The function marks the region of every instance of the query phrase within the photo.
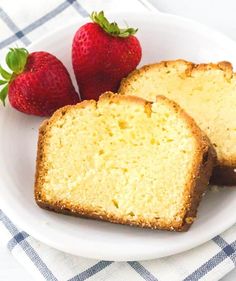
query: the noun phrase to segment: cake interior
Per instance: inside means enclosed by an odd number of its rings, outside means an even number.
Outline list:
[[[183,117],[170,106],[166,100],[160,99],[156,103],[144,105],[138,102],[130,101],[120,101],[114,102],[104,99],[96,103],[91,101],[82,108],[78,106],[71,107],[59,118],[55,119],[52,126],[48,126],[44,139],[43,161],[44,165],[41,196],[44,201],[52,204],[56,202],[71,208],[77,208],[89,210],[95,210],[99,213],[107,213],[123,220],[129,220],[162,221],[166,224],[181,223],[189,203],[189,183],[196,155],[197,140],[193,136],[189,125]]]
[[[136,75],[134,74],[125,84],[125,93],[128,95],[135,95],[151,101],[155,100],[157,93],[161,94],[177,102],[191,116],[192,116],[200,128],[207,134],[216,150],[218,160],[221,165],[227,165],[232,166],[236,165],[236,147],[235,143],[236,137],[236,79],[235,75],[232,77],[220,69],[210,69],[200,70],[194,69],[189,76],[185,73],[188,67],[187,63],[177,62],[170,63],[167,67],[158,65],[154,65],[142,70]]]

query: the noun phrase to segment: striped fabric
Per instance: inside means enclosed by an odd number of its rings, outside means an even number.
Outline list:
[[[25,232],[18,229],[2,211],[0,211],[0,236],[14,256],[33,276],[35,280],[60,281],[82,281],[86,280],[101,281],[160,281],[195,281],[199,280],[216,281],[220,279],[236,266],[236,225],[231,228],[224,233],[215,237],[214,239],[196,248],[180,254],[155,260],[139,262],[135,261],[122,262],[102,261],[93,260],[66,254],[50,247],[36,240]]]
[[[0,209],[0,235],[1,241],[5,242],[8,248],[16,259],[30,272],[35,280],[62,281],[81,281],[85,280],[118,281],[131,281],[136,280],[157,281],[177,281],[218,280],[235,267],[236,263],[236,225],[232,227],[224,233],[216,237],[203,245],[189,251],[173,256],[150,261],[138,262],[123,262],[99,261],[69,255],[54,249],[36,240],[25,232],[17,228],[4,213]],[[153,6],[149,4],[147,0],[92,0],[51,0],[31,1],[27,0],[15,1],[1,0],[0,5],[0,59],[3,59],[9,46],[26,46],[41,36],[58,27],[69,19],[72,21],[77,17],[85,17],[94,10],[117,11],[139,11],[154,10]]]

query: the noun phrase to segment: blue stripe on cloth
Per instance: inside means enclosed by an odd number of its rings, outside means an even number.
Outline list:
[[[26,45],[30,44],[31,43],[30,41],[25,35],[16,25],[4,10],[0,7],[0,17],[11,30],[14,34],[15,40],[20,39]]]
[[[218,253],[215,255],[201,266],[191,274],[182,281],[197,281],[207,274],[209,272],[215,268],[215,267],[226,259],[230,259],[230,256],[226,253],[231,253],[231,249],[229,252],[229,245],[234,251],[235,254],[236,246],[236,241],[232,242],[234,243],[229,244],[225,247]]]
[[[43,16],[29,25],[22,29],[21,32],[23,32],[23,34],[27,34],[31,32],[37,28],[38,27],[44,24],[62,12],[71,5],[77,1],[75,0],[67,0],[65,1],[59,5],[54,9]],[[0,42],[0,49],[3,48],[17,40],[15,34],[14,36],[10,36],[10,37]],[[85,10],[81,7],[80,9],[76,9],[81,15],[82,16],[84,17],[84,12]]]
[[[133,262],[127,262],[144,280],[149,281],[158,281],[158,279],[154,276],[142,265],[139,262],[135,261]]]
[[[77,12],[84,17],[88,17],[89,15],[89,13],[81,6],[82,5],[77,2],[78,1],[71,0],[67,0],[71,5],[72,3],[72,7],[74,7]]]
[[[26,232],[22,231],[23,232],[19,232],[10,240],[9,241],[7,245],[8,249],[11,251],[12,251],[14,247],[29,236]]]
[[[0,219],[11,234],[14,235],[15,241],[18,241],[14,247],[17,245],[21,245],[20,246],[39,271],[47,281],[58,281],[51,271],[43,261],[31,245],[26,240],[23,233],[18,231],[18,230],[5,214],[0,210]]]
[[[14,35],[12,36],[11,36],[4,40],[0,42],[0,49],[1,49],[18,40],[18,38]]]
[[[230,257],[234,264],[235,266],[236,264],[236,256],[235,254],[236,250],[234,247],[233,249],[233,244],[231,245],[226,242],[220,235],[217,236],[212,239],[224,252],[225,252],[228,257]]]
[[[11,223],[11,222],[8,218],[2,211],[1,209],[0,212],[0,221],[2,221],[5,226],[8,230],[12,236],[18,235],[16,234],[19,232],[17,228],[16,229],[15,225]]]
[[[91,267],[77,275],[67,281],[83,281],[89,278],[102,270],[114,262],[111,261],[100,261]]]

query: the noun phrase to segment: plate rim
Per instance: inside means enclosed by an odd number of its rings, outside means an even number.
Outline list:
[[[218,231],[213,231],[204,236],[205,238],[200,238],[189,244],[178,246],[177,244],[175,248],[158,250],[158,252],[154,251],[151,253],[142,254],[143,258],[138,258],[136,253],[129,253],[129,256],[122,254],[118,251],[115,256],[107,252],[100,255],[101,251],[96,251],[97,255],[91,248],[97,247],[101,249],[107,246],[106,242],[97,241],[90,241],[90,250],[85,247],[80,247],[79,255],[87,258],[96,259],[102,259],[116,261],[123,261],[148,260],[162,257],[177,254],[193,248],[202,244],[208,241],[231,226],[236,222],[236,217],[233,216],[216,229]],[[11,219],[26,232],[36,239],[52,247],[67,253],[78,256],[78,252],[76,247],[68,249],[65,243],[60,243],[49,236],[45,235],[44,231],[40,232],[36,231],[28,225],[22,216],[3,200],[2,196],[0,196],[0,204],[3,211]],[[164,17],[174,22],[178,22],[184,24],[188,23],[192,27],[199,30],[200,33],[205,33],[211,36],[218,38],[219,43],[222,39],[226,46],[236,50],[236,42],[225,35],[201,23],[199,23],[193,20],[184,18],[184,17],[156,12],[140,12],[136,13],[126,12],[119,12],[117,13],[106,13],[110,16],[117,16],[121,15],[126,17],[135,16],[155,15],[159,17]],[[36,40],[30,45],[27,48],[32,51],[36,45],[43,41],[50,36],[53,36],[60,31],[64,31],[77,23],[78,26],[87,21],[88,18],[84,18],[73,21],[62,27],[60,27],[50,32]],[[8,183],[4,184],[4,180],[0,177],[0,185],[4,186]],[[80,239],[80,246],[88,239]],[[119,245],[115,245],[115,248],[119,249]]]

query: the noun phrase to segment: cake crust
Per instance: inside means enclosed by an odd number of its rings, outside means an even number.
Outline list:
[[[140,74],[148,71],[154,68],[158,69],[159,68],[167,68],[173,66],[173,67],[177,66],[181,64],[186,66],[186,69],[181,76],[184,80],[184,78],[189,77],[196,72],[204,72],[208,70],[220,70],[224,72],[224,77],[229,83],[232,78],[236,79],[236,73],[233,72],[233,68],[231,63],[227,61],[222,61],[216,64],[212,63],[207,63],[197,64],[181,59],[176,60],[164,61],[143,66],[139,69],[137,69],[132,72],[125,78],[121,82],[120,87],[118,91],[119,94],[124,95],[128,86],[135,80],[138,79]],[[236,171],[235,173],[236,165],[236,157],[231,157],[225,161],[217,162],[210,180],[210,183],[215,184],[232,186],[236,185]]]
[[[44,143],[46,140],[46,133],[56,120],[66,113],[70,111],[72,107],[76,107],[78,108],[90,106],[96,106],[96,101],[84,101],[74,106],[66,106],[56,111],[53,116],[42,124],[39,130],[38,148],[36,165],[35,184],[35,198],[36,202],[41,208],[68,215],[84,217],[102,220],[120,224],[126,224],[141,227],[174,231],[187,231],[195,219],[197,214],[197,209],[203,195],[206,190],[213,167],[215,163],[216,155],[213,147],[206,136],[199,128],[191,117],[174,102],[162,96],[158,96],[156,101],[164,100],[172,106],[174,110],[180,112],[181,117],[185,119],[191,131],[197,142],[196,156],[185,189],[184,197],[187,201],[184,211],[184,218],[181,222],[177,221],[171,224],[167,223],[163,220],[147,221],[141,218],[139,220],[123,218],[107,212],[100,210],[85,208],[78,206],[74,206],[68,202],[48,202],[45,198],[43,191],[44,177],[47,171],[44,161],[45,157]],[[151,106],[152,103],[138,97],[132,96],[125,96],[114,94],[110,92],[107,92],[100,97],[100,100],[108,100],[114,102],[118,102],[122,100],[133,103],[138,103],[144,106]]]

